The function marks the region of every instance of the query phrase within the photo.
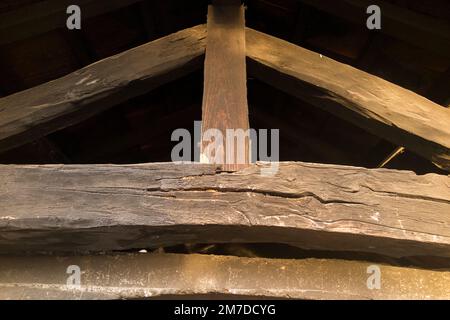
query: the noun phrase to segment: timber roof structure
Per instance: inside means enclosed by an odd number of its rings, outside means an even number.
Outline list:
[[[78,0],[83,15],[81,30],[66,29],[66,8],[74,1],[24,0],[0,3],[0,160],[0,299],[21,298],[29,299],[201,297],[255,297],[315,299],[450,299],[450,19],[450,7],[447,1],[376,1],[384,16],[381,30],[366,29],[368,0],[273,0],[223,1]],[[210,129],[279,129],[279,159],[272,163],[261,160],[255,140],[237,141],[245,152],[241,162],[216,161],[204,143],[198,144],[200,163],[174,163],[171,158],[174,130],[182,128],[196,136],[194,122],[202,120],[201,134]],[[84,285],[71,291],[65,288],[66,268],[70,264],[86,268]],[[385,282],[376,290],[367,287],[367,267],[379,265]],[[271,175],[260,174],[275,164],[277,170]],[[224,159],[229,159],[230,149],[223,148]],[[233,144],[227,136],[223,145]]]

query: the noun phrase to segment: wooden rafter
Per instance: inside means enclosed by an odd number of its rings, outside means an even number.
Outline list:
[[[206,145],[201,145],[201,164],[164,163],[119,165],[0,165],[0,298],[41,299],[93,298],[98,299],[165,297],[254,297],[320,299],[449,299],[450,272],[378,265],[382,272],[382,287],[371,291],[367,284],[369,262],[315,259],[287,260],[217,256],[160,254],[131,254],[83,255],[89,253],[119,250],[151,249],[183,244],[212,243],[255,243],[272,242],[312,250],[338,251],[357,257],[359,253],[386,261],[401,257],[410,262],[428,258],[446,261],[450,259],[450,176],[434,175],[418,176],[412,172],[295,162],[276,163],[280,167],[274,176],[260,175],[269,164],[250,164],[250,140],[234,146],[233,159],[228,154],[226,129],[246,131],[249,127],[246,85],[246,57],[250,75],[334,114],[394,143],[409,148],[450,172],[450,113],[427,99],[381,79],[299,47],[245,27],[244,10],[240,0],[214,0],[208,11],[208,25],[193,27],[93,64],[55,81],[0,99],[0,152],[36,139],[51,133],[81,121],[111,107],[200,68],[205,57],[202,134],[209,129],[219,129],[224,135],[224,163],[217,163],[204,152]],[[418,34],[412,35],[407,30],[412,12],[397,16],[395,6],[383,3],[385,33],[448,56],[448,25],[442,24],[444,32],[432,30],[438,25],[412,25]],[[25,38],[37,18],[42,20],[30,34],[56,29],[61,22],[57,17],[69,2],[48,0],[30,7],[51,6],[45,16],[38,10],[27,15],[12,13],[1,15],[0,37],[20,25],[22,31],[0,44]],[[142,0],[113,1],[105,8],[90,0],[82,0],[89,17]],[[68,265],[80,266],[84,275],[81,287],[66,287]],[[365,1],[343,0],[340,15],[348,16],[342,8],[359,8]],[[120,146],[146,137],[131,135],[114,142]],[[12,254],[53,252],[60,256],[7,256]],[[237,149],[245,149],[244,163],[235,163]],[[149,38],[156,32],[144,15]],[[81,52],[79,61],[86,63],[92,59]],[[442,95],[443,85],[435,88],[436,96]],[[298,140],[294,127],[290,139]]]
[[[446,170],[450,170],[450,111],[414,93],[379,78],[268,35],[246,28],[246,50],[249,73],[256,77],[289,93],[306,100],[355,124],[387,140],[413,151],[434,162]],[[170,81],[202,66],[206,43],[206,26],[195,26],[88,66],[67,76],[25,91],[0,99],[0,152],[20,145],[80,121],[120,102],[148,91],[156,86]]]
[[[302,99],[393,143],[407,148],[430,160],[445,170],[450,171],[450,111],[415,93],[370,74],[282,40],[248,28],[246,35],[249,74],[279,89]]]
[[[278,173],[272,177],[262,176],[260,171],[264,164],[253,165],[236,173],[223,173],[215,165],[199,164],[181,165],[166,163],[131,165],[46,165],[28,166],[0,165],[0,252],[37,251],[96,251],[167,246],[185,243],[244,242],[270,242],[285,243],[308,249],[369,252],[398,257],[424,255],[450,257],[450,188],[450,177],[432,174],[419,177],[412,172],[381,169],[373,170],[353,167],[289,162],[280,164]]]
[[[60,129],[70,126],[126,100],[145,93],[158,86],[176,79],[202,67],[205,47],[206,30],[203,25],[181,31],[95,63],[56,80],[0,99],[0,152],[33,140]]]
[[[249,126],[246,83],[245,27],[244,9],[242,5],[225,1],[224,4],[210,5],[208,9],[207,37],[202,115],[202,135],[209,129],[219,130],[223,136],[223,150],[216,147],[215,154],[207,153],[209,142],[202,143],[202,160],[207,163],[215,163],[224,164],[223,169],[229,171],[237,170],[250,163],[249,144],[249,137],[243,141],[234,141],[234,134],[231,140],[227,136],[227,130],[243,130],[248,132]],[[238,159],[238,152],[245,153],[240,156],[244,159]]]
[[[250,164],[249,140],[245,141],[245,161],[236,165],[227,153],[227,129],[246,131],[249,127],[246,93],[246,58],[253,76],[330,112],[394,143],[405,146],[450,171],[450,113],[425,98],[366,73],[270,36],[245,28],[244,9],[239,0],[215,0],[209,8],[207,25],[187,29],[91,65],[55,81],[0,99],[0,151],[12,148],[83,120],[108,108],[200,68],[205,56],[205,77],[203,103],[202,130],[219,129],[224,135],[226,163],[215,163],[201,150],[205,164],[183,164],[163,163],[126,165],[0,165],[0,254],[32,252],[83,253],[161,247],[183,244],[236,242],[254,243],[271,242],[296,246],[304,249],[366,253],[394,257],[433,257],[447,261],[450,257],[450,177],[435,175],[418,176],[410,172],[294,162],[278,163],[279,169],[273,177],[260,174],[268,164]],[[46,256],[0,257],[0,298],[136,298],[166,296],[217,296],[324,299],[347,298],[391,299],[450,298],[446,285],[450,273],[381,265],[383,286],[377,291],[367,288],[367,268],[370,264],[365,262],[309,259],[293,260],[162,254],[115,254],[104,256]],[[74,264],[83,268],[83,285],[68,291],[66,267]],[[55,6],[42,28],[52,29],[59,6]],[[387,12],[387,32],[398,20]],[[0,30],[0,35],[16,25],[11,18]],[[84,0],[98,13],[104,11],[90,0]],[[428,35],[428,29],[419,27],[419,38]],[[415,40],[404,33],[393,34],[408,41]],[[26,19],[17,23],[24,26],[33,22]],[[135,266],[134,274],[129,272],[129,265]]]

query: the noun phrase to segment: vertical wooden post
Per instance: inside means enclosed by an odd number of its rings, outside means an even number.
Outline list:
[[[208,7],[206,56],[205,61],[203,102],[202,111],[202,128],[201,161],[207,163],[223,164],[223,170],[230,171],[235,171],[247,166],[250,162],[250,139],[247,98],[246,77],[245,28],[244,7],[235,1],[227,2],[221,1]],[[218,132],[222,134],[223,139],[222,144],[207,133],[213,134]],[[211,144],[215,142],[215,148],[211,148]],[[234,134],[241,136],[239,140]]]

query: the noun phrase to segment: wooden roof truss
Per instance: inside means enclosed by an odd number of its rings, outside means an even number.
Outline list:
[[[236,166],[222,163],[185,164],[159,163],[122,165],[0,165],[0,253],[7,254],[29,252],[83,253],[161,247],[186,243],[261,242],[283,243],[306,249],[372,253],[393,257],[429,256],[450,259],[450,176],[432,174],[419,176],[411,172],[295,162],[280,163],[278,174],[261,177],[259,170],[265,163],[252,164],[248,153],[245,164]],[[115,105],[204,67],[203,128],[249,129],[246,95],[246,73],[329,112],[428,159],[444,170],[450,171],[450,111],[410,91],[362,71],[263,33],[245,27],[243,6],[236,3],[217,3],[209,7],[207,24],[186,29],[95,63],[54,81],[0,99],[0,151],[8,150],[82,121]],[[391,287],[378,291],[369,291],[354,280],[344,282],[348,274],[337,273],[336,287],[333,282],[319,284],[307,275],[296,286],[283,284],[283,280],[261,284],[255,289],[246,277],[214,287],[189,287],[188,283],[166,294],[186,294],[225,293],[235,287],[235,294],[306,298],[333,298],[338,297],[379,298],[397,297]],[[386,272],[410,278],[423,273],[426,285],[414,292],[414,283],[399,295],[406,298],[449,297],[442,283],[449,280],[449,273],[386,267]],[[288,262],[292,274],[282,273],[280,277],[288,279],[299,276],[298,270],[312,270],[321,267],[327,277],[332,277],[333,264],[346,263],[355,277],[365,270],[366,263],[320,260]],[[185,257],[183,261],[210,266],[228,266],[250,275],[254,267],[239,264],[238,258],[215,258],[195,255]],[[84,293],[84,297],[137,297],[158,295],[153,279],[136,292],[125,286],[121,293],[104,290]],[[138,268],[163,260],[174,270],[183,262],[176,256],[167,255],[148,257],[119,255],[121,263],[149,259]],[[13,297],[26,291],[31,298],[43,291],[43,287],[19,289],[0,276],[0,297],[5,294]],[[44,290],[52,297],[72,297],[57,285],[59,280],[49,279],[55,285]],[[4,256],[0,267],[27,264]],[[274,260],[265,270],[270,274],[286,263]],[[53,259],[42,257],[50,271],[60,267]],[[95,257],[79,257],[99,269]],[[393,275],[392,286],[405,288]],[[267,265],[266,261],[253,260],[252,264]],[[110,285],[116,288],[122,286],[113,279]],[[22,279],[12,277],[19,286]],[[35,273],[30,281],[39,281]],[[200,271],[189,271],[199,277]]]

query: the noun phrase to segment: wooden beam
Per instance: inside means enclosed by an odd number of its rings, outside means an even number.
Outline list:
[[[217,144],[215,152],[208,152],[208,142],[203,141],[201,148],[201,162],[224,164],[224,170],[231,171],[245,167],[250,162],[249,145],[249,137],[243,141],[235,140],[234,136],[227,138],[227,130],[234,130],[241,129],[248,132],[249,126],[246,83],[245,30],[244,7],[240,5],[214,5],[208,7],[207,38],[204,78],[204,85],[202,115],[202,137],[210,129],[219,130],[223,137],[223,145],[221,150]]]
[[[403,146],[431,160],[448,171],[450,166],[450,127],[450,111],[412,92],[351,67],[288,43],[247,28],[246,49],[250,74],[280,89],[303,99],[324,109],[398,145]],[[67,76],[43,85],[0,99],[0,151],[17,146],[78,122],[111,106],[148,91],[158,85],[172,80],[201,67],[206,43],[206,26],[197,26],[155,41],[86,67]],[[216,115],[211,113],[212,122]],[[131,67],[123,68],[123,64]]]
[[[77,123],[104,110],[141,94],[145,93],[158,86],[183,76],[202,67],[203,62],[206,32],[204,26],[197,26],[170,35],[87,66],[66,76],[30,89],[0,99],[0,152],[33,140],[55,131]]]
[[[331,6],[329,0],[300,0],[304,3],[335,16],[341,17],[347,20],[357,24],[364,28],[366,27],[366,22],[369,15],[365,12],[369,6],[375,4],[380,7],[382,16],[382,27],[379,31],[398,39],[446,57],[450,57],[450,25],[448,21],[421,14],[382,0],[373,1],[371,0],[347,0],[335,1]]]
[[[450,108],[450,95],[449,91],[450,85],[450,67],[444,73],[439,76],[428,90],[426,96],[431,100],[445,107]],[[407,150],[403,147],[397,147],[394,151],[389,154],[381,163],[378,167],[386,167],[386,165],[398,156]]]
[[[286,243],[307,249],[368,252],[397,257],[426,255],[431,256],[450,257],[450,177],[433,174],[418,176],[411,172],[380,169],[373,170],[344,166],[286,162],[279,164],[278,173],[270,177],[261,175],[261,168],[266,168],[268,164],[257,164],[236,173],[221,172],[215,165],[161,163],[134,165],[48,165],[28,166],[0,165],[0,253],[12,253],[27,251],[97,251],[166,246],[187,243],[256,242]]]
[[[407,148],[430,160],[445,170],[450,171],[450,111],[417,94],[374,76],[321,55],[251,29],[247,29],[246,36],[249,74],[265,82],[349,121],[360,127],[393,143]]]
[[[125,254],[82,256],[44,256],[0,257],[0,299],[46,299],[99,299],[188,298],[198,297],[209,298],[247,298],[254,297],[303,299],[450,299],[448,284],[450,280],[450,272],[378,265],[381,278],[379,289],[368,289],[367,282],[369,277],[368,268],[374,264],[369,262],[323,259],[279,259],[243,258],[228,256],[165,254]],[[81,273],[80,286],[67,287],[67,268],[71,265],[79,266]]]
[[[103,3],[95,0],[79,0],[75,2],[70,0],[46,0],[22,7],[19,9],[4,13],[0,15],[0,45],[6,44],[21,40],[50,31],[61,28],[66,28],[66,20],[69,15],[66,12],[68,6],[75,4],[80,6],[83,21],[90,18],[134,4],[144,0],[111,0]]]

